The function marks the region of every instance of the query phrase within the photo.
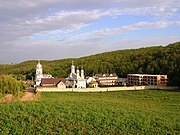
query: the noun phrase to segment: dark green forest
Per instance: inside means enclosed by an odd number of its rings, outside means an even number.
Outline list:
[[[130,73],[158,74],[164,74],[168,75],[168,85],[176,86],[180,85],[180,42],[175,43],[165,46],[158,46],[135,49],[120,50],[109,52],[78,58],[73,58],[57,60],[50,61],[42,60],[41,63],[43,66],[43,72],[51,74],[56,77],[67,77],[70,71],[71,64],[73,60],[76,66],[84,68],[86,76],[92,76],[98,73],[116,73],[120,77],[126,77]],[[11,74],[19,79],[32,79],[35,75],[35,68],[37,63],[36,59],[32,61],[28,61],[17,64],[5,65],[0,65],[0,74]]]

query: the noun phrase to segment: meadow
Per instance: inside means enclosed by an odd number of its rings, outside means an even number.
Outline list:
[[[41,99],[37,101],[30,101],[22,102],[18,101],[14,102],[2,103],[0,105],[0,134],[66,134],[70,135],[77,134],[85,134],[89,135],[94,134],[100,135],[109,134],[160,134],[180,134],[180,91],[175,91],[142,90],[144,91],[128,91],[110,92],[88,93],[75,93],[71,92],[67,93],[41,93]]]

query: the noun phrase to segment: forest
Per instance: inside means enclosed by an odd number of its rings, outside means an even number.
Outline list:
[[[85,71],[85,76],[92,76],[98,73],[116,73],[120,77],[127,77],[127,74],[132,73],[156,74],[164,74],[168,75],[168,85],[175,86],[180,86],[180,42],[175,42],[177,43],[170,44],[166,46],[157,46],[135,49],[130,49],[113,51],[84,57],[78,58],[72,58],[56,60],[49,61],[47,60],[41,60],[41,64],[43,65],[43,73],[47,73],[51,74],[55,77],[67,77],[70,72],[71,63],[74,61],[75,66],[82,67]],[[23,80],[28,79],[32,80],[35,76],[35,68],[38,60],[31,60],[20,63],[16,64],[0,64],[0,74],[10,74],[17,78]]]

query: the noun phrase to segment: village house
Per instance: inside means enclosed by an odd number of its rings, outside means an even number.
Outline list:
[[[39,88],[50,88],[65,89],[66,87],[66,80],[63,78],[42,78]]]

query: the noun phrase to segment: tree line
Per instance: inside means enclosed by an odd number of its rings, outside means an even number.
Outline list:
[[[132,73],[156,74],[164,74],[168,75],[168,85],[176,86],[180,84],[180,42],[175,43],[165,46],[158,46],[135,49],[120,50],[109,52],[78,58],[73,58],[57,60],[50,61],[44,60],[40,62],[43,66],[43,72],[51,74],[56,77],[67,77],[70,71],[71,64],[73,60],[76,66],[84,68],[86,76],[92,76],[98,73],[116,73],[120,77],[127,77],[127,74]],[[25,79],[32,79],[35,75],[35,68],[38,61],[32,60],[34,61],[28,61],[17,64],[7,65],[0,65],[0,74],[12,74],[18,78]]]

